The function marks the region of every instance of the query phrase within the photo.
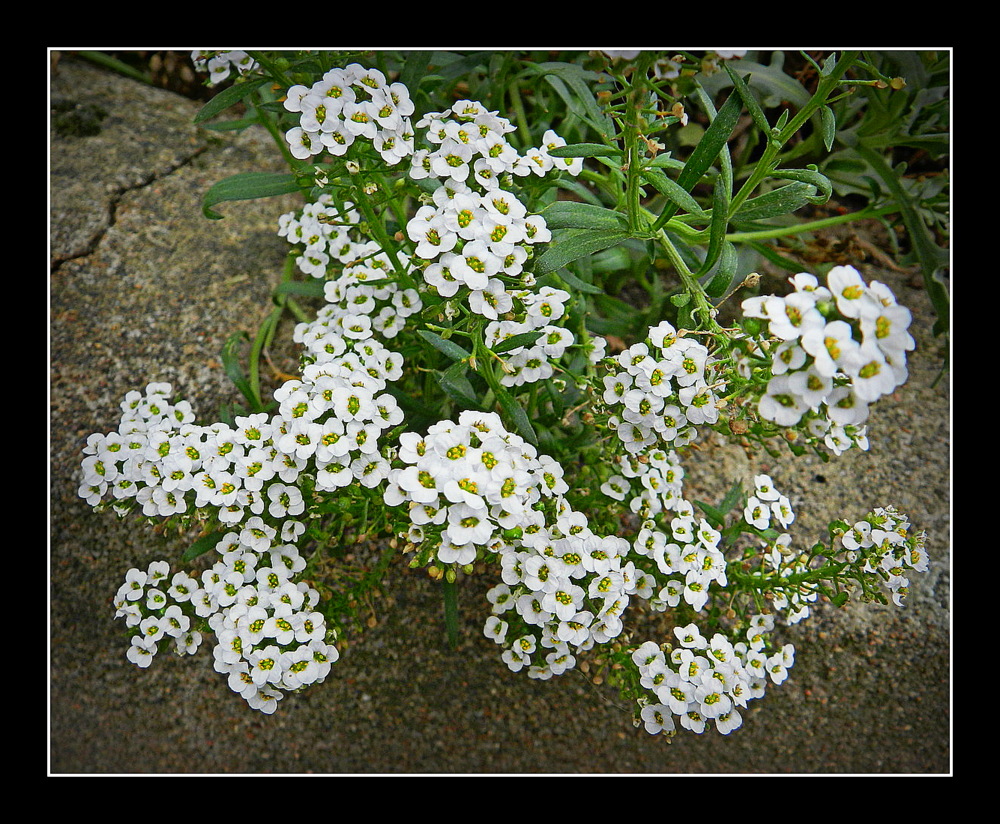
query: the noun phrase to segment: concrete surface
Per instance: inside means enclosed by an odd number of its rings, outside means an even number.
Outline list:
[[[576,672],[542,683],[509,672],[480,630],[487,579],[466,581],[459,592],[464,639],[456,652],[444,644],[440,592],[423,573],[394,569],[378,625],[345,652],[325,684],[284,701],[272,717],[250,711],[213,670],[208,648],[193,659],[162,655],[145,671],[126,661],[121,624],[113,620],[112,596],[128,568],[178,554],[183,547],[162,540],[138,524],[95,513],[77,495],[80,450],[88,434],[113,427],[123,394],[152,380],[170,380],[204,418],[238,397],[220,366],[221,343],[235,330],[253,332],[269,308],[269,291],[280,275],[286,242],[276,236],[277,217],[295,203],[287,198],[222,205],[225,220],[210,222],[200,213],[200,197],[213,182],[233,172],[282,168],[266,133],[210,135],[191,126],[196,104],[63,56],[51,80],[51,98],[100,105],[107,113],[99,135],[51,138],[49,617],[50,621],[49,774],[619,774],[664,775],[764,774],[947,774],[951,771],[950,572],[950,393],[947,379],[932,386],[941,362],[941,342],[929,334],[933,316],[924,292],[905,276],[865,261],[862,272],[889,283],[913,313],[917,347],[908,384],[876,407],[871,423],[871,450],[831,461],[748,459],[730,448],[707,444],[689,473],[693,490],[708,495],[753,472],[768,471],[793,501],[803,542],[814,540],[830,517],[860,517],[873,506],[893,503],[927,532],[933,570],[914,579],[905,608],[824,609],[789,634],[798,654],[789,680],[752,705],[742,728],[729,736],[680,734],[672,743],[634,728],[614,697]]]

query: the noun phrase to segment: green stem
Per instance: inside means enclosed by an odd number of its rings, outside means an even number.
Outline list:
[[[878,208],[867,208],[860,211],[802,223],[763,230],[730,233],[725,236],[727,240],[734,243],[749,242],[814,231],[849,222],[882,216],[901,211],[896,203]]]
[[[800,109],[779,132],[772,131],[762,157],[747,181],[731,201],[729,214],[733,216],[775,167],[784,144],[796,134],[818,109],[825,105],[829,96],[838,86],[842,77],[856,61],[861,52],[855,51],[848,51],[843,53],[831,72],[821,78],[816,91],[807,104]]]
[[[713,333],[722,334],[723,330],[715,320],[715,310],[698,280],[687,266],[682,257],[670,241],[664,230],[660,230],[657,235],[657,240],[680,278],[685,290],[695,305],[692,315],[698,314],[702,317],[703,328]]]

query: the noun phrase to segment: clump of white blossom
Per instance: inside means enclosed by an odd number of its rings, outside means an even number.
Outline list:
[[[389,507],[405,507],[411,524],[405,536],[415,549],[426,549],[442,564],[466,565],[491,556],[500,567],[501,581],[488,593],[493,609],[483,631],[505,650],[501,657],[512,671],[526,669],[531,677],[545,679],[576,666],[574,653],[608,641],[622,633],[622,614],[631,596],[648,588],[646,577],[626,556],[630,544],[619,536],[600,536],[591,531],[586,515],[572,509],[565,496],[569,489],[562,466],[504,427],[496,414],[466,411],[455,421],[443,421],[431,426],[425,436],[409,433],[402,435],[399,457],[405,466],[391,470],[383,497]]]
[[[208,84],[214,86],[228,79],[234,68],[240,76],[256,69],[259,64],[243,50],[216,51],[200,50],[194,50],[191,54],[192,61],[196,70],[209,73]]]
[[[402,421],[402,412],[385,385],[400,374],[401,358],[374,339],[354,340],[330,331],[313,347],[299,379],[287,381],[274,392],[278,411],[236,417],[234,427],[223,423],[198,425],[188,401],[171,401],[172,387],[163,381],[126,395],[117,432],[90,435],[85,446],[80,495],[95,507],[107,501],[121,516],[138,507],[147,518],[178,519],[187,524],[199,513],[231,528],[215,548],[224,556],[196,580],[177,572],[169,588],[159,580],[170,573],[157,564],[155,582],[150,571],[131,570],[116,599],[117,614],[135,629],[127,657],[140,666],[147,666],[163,640],[174,637],[177,652],[194,652],[202,638],[190,625],[195,616],[206,620],[216,636],[216,669],[228,676],[230,685],[255,708],[271,713],[282,692],[322,680],[339,654],[328,640],[324,617],[314,610],[319,593],[293,578],[305,566],[296,544],[305,529],[304,475],[321,495],[355,483],[372,489],[388,475],[390,464],[380,441],[385,430]]]
[[[871,403],[892,392],[907,380],[907,353],[916,346],[908,330],[912,316],[907,308],[897,303],[890,289],[880,282],[867,283],[853,266],[834,266],[829,272],[824,287],[813,274],[801,273],[789,279],[795,290],[785,296],[768,295],[746,299],[742,304],[744,316],[764,321],[771,339],[771,376],[758,404],[760,416],[783,427],[803,426],[814,439],[821,440],[837,455],[854,445],[867,450],[866,423]]]
[[[409,119],[415,108],[407,88],[402,83],[389,81],[380,70],[352,63],[344,67],[333,68],[311,85],[293,85],[286,91],[284,109],[299,115],[299,123],[287,131],[285,136],[294,157],[305,160],[325,152],[337,157],[343,156],[356,140],[368,141],[388,165],[396,165],[413,153],[413,130]]]

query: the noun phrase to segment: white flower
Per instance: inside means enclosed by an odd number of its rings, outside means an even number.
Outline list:
[[[822,325],[815,325],[805,331],[801,338],[801,347],[813,357],[815,370],[821,375],[828,378],[845,368],[856,355],[859,345],[853,338],[853,329],[846,321],[836,320]]]
[[[850,318],[859,318],[866,303],[872,299],[869,293],[868,288],[859,272],[853,266],[834,266],[827,275],[827,284],[834,298],[839,312],[844,316]]]
[[[794,386],[788,375],[779,375],[771,378],[766,390],[759,403],[759,411],[761,416],[782,426],[793,426],[799,422],[809,407],[795,391]]]
[[[797,339],[814,328],[825,324],[825,320],[815,305],[815,299],[811,294],[802,292],[794,292],[781,299],[780,310],[776,308],[772,311],[770,304],[767,308],[770,332],[785,341]]]
[[[640,717],[646,731],[651,734],[657,734],[663,732],[667,733],[675,731],[675,725],[672,714],[667,706],[659,703],[655,704],[648,704],[641,709],[640,713]]]

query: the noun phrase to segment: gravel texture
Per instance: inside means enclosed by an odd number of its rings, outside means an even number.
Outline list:
[[[394,567],[373,628],[346,650],[324,685],[285,699],[271,717],[249,710],[213,669],[208,648],[192,658],[162,655],[145,671],[126,661],[122,624],[113,620],[112,597],[128,568],[179,555],[184,546],[160,539],[138,523],[95,514],[77,495],[80,449],[88,434],[113,428],[123,394],[154,380],[171,381],[205,419],[238,397],[221,368],[221,345],[236,330],[252,334],[270,307],[270,291],[280,276],[286,242],[276,236],[277,217],[296,203],[288,197],[221,205],[225,219],[211,222],[200,214],[201,195],[218,179],[239,171],[281,170],[266,133],[210,134],[191,125],[197,104],[62,56],[51,78],[51,100],[96,105],[106,112],[97,135],[51,137],[50,414],[50,774],[625,774],[652,775],[759,774],[949,774],[951,770],[950,585],[950,399],[948,378],[935,382],[943,360],[942,342],[930,335],[933,314],[924,292],[912,278],[868,261],[859,266],[868,278],[886,281],[913,313],[918,350],[912,355],[910,382],[874,408],[870,451],[833,460],[748,458],[736,449],[709,441],[688,468],[690,497],[712,500],[736,479],[767,471],[790,498],[799,516],[792,533],[811,543],[832,517],[859,518],[873,506],[894,504],[927,532],[933,568],[914,579],[905,608],[820,606],[813,617],[789,632],[798,654],[789,680],[752,705],[742,728],[728,736],[680,734],[671,742],[635,729],[614,695],[576,671],[543,683],[509,672],[481,630],[488,576],[463,579],[460,589],[462,643],[452,651],[444,641],[440,587],[422,573]],[[276,344],[275,357],[295,357]]]

